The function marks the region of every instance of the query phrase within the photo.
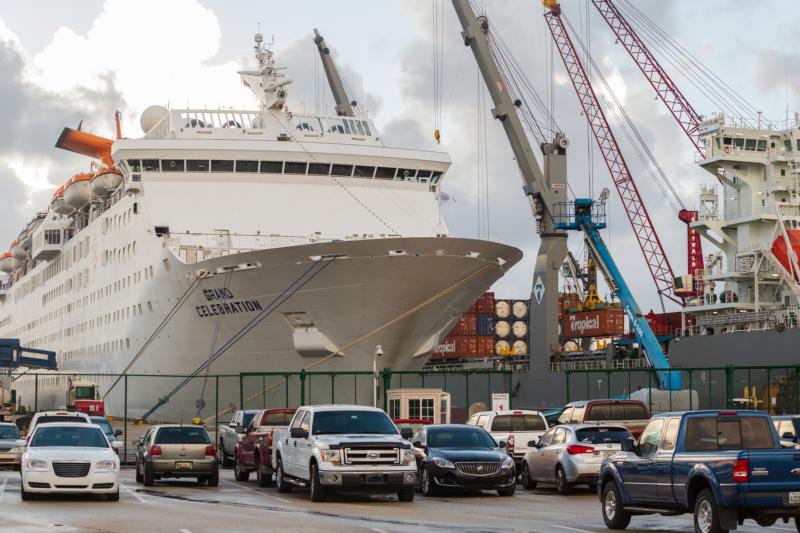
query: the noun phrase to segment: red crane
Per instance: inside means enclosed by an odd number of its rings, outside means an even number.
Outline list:
[[[627,164],[607,120],[584,67],[579,58],[573,43],[561,17],[561,8],[556,0],[544,0],[545,6],[549,8],[545,18],[556,46],[567,70],[584,112],[620,197],[658,291],[660,295],[682,305],[682,297],[673,294],[674,276],[666,254],[637,188]]]
[[[703,157],[704,151],[699,136],[701,118],[677,86],[656,59],[616,6],[612,0],[592,0],[593,4],[624,47],[675,119],[699,154]],[[698,211],[681,210],[678,217],[687,224],[688,258],[688,273],[693,276],[703,268],[703,256],[700,235],[690,224],[698,219]],[[696,279],[694,287],[686,292],[683,296],[694,296],[702,294],[702,287]]]

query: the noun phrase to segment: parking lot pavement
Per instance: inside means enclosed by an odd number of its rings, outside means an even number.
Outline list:
[[[520,486],[514,497],[499,497],[489,492],[428,498],[417,495],[415,502],[403,503],[392,497],[333,496],[324,504],[310,502],[306,491],[297,489],[290,494],[278,494],[274,488],[258,488],[255,483],[236,483],[230,470],[223,471],[219,488],[197,486],[191,481],[166,481],[147,488],[135,483],[132,470],[124,470],[120,502],[108,502],[99,497],[51,496],[28,502],[21,502],[18,472],[0,471],[0,532],[84,531],[89,532],[161,532],[192,533],[212,531],[240,532],[288,530],[292,533],[310,531],[358,531],[378,533],[437,531],[484,532],[598,533],[608,531],[603,524],[597,499],[591,491],[578,489],[572,496],[562,496],[547,488],[527,492]],[[628,532],[692,532],[691,518],[687,515],[680,517],[635,517]],[[796,531],[794,524],[782,524],[766,529],[749,522],[738,531],[751,532]]]

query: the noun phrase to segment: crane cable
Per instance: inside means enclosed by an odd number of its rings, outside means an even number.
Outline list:
[[[501,268],[503,263],[496,259],[487,262],[484,266],[437,293],[415,306],[368,332],[357,337],[338,349],[327,354],[303,370],[307,372],[336,356],[343,355],[344,351],[391,326],[403,320],[484,274],[493,268]],[[283,385],[285,382],[278,382],[243,399],[245,403],[265,395]],[[226,408],[204,420],[205,424],[237,408],[235,406]],[[288,377],[286,382],[288,386]]]

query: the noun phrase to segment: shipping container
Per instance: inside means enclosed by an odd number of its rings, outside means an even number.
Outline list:
[[[472,306],[469,312],[477,314],[478,313],[483,313],[494,314],[495,296],[493,292],[485,292]]]
[[[508,342],[504,340],[500,340],[495,343],[495,354],[499,356],[510,356],[512,352],[511,351],[511,346]]]
[[[625,322],[624,313],[621,309],[606,309],[600,310],[565,314],[562,321],[562,336],[564,339],[598,337],[609,336],[618,336],[623,334]]]
[[[447,358],[474,357],[478,354],[478,337],[474,336],[448,336],[443,339],[433,352]]]
[[[449,335],[456,336],[473,336],[477,334],[477,315],[473,314],[466,314],[459,320],[451,331]]]
[[[498,318],[503,319],[508,319],[511,315],[511,307],[512,303],[507,300],[496,300],[494,307],[495,313]]]
[[[511,330],[512,334],[515,339],[526,339],[528,335],[528,324],[527,320],[515,320],[511,325]]]
[[[505,339],[511,335],[511,323],[507,320],[497,320],[494,327],[495,331],[495,336],[499,339]]]
[[[493,335],[488,336],[477,336],[477,355],[486,357],[490,357],[494,355],[494,349],[495,339]]]
[[[685,327],[690,327],[695,325],[695,320],[693,315],[687,313],[683,319],[681,312],[655,313],[651,310],[645,317],[655,335],[675,335],[682,327],[682,322],[685,321]]]
[[[528,355],[528,346],[526,342],[521,340],[515,340],[511,347],[511,351],[513,356],[521,356]]]
[[[530,304],[530,300],[515,300],[511,307],[512,316],[517,319],[526,319],[529,314]]]
[[[477,315],[477,330],[476,328],[477,335],[483,336],[490,335],[494,335],[495,323],[495,316],[490,313],[481,313]]]

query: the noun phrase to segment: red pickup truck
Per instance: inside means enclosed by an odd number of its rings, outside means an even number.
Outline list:
[[[273,431],[275,429],[287,428],[295,412],[293,409],[272,409],[262,410],[255,413],[250,423],[245,429],[245,433],[235,446],[234,457],[234,474],[237,481],[248,481],[251,472],[255,471],[259,487],[265,487],[271,484],[273,475],[271,463]]]

